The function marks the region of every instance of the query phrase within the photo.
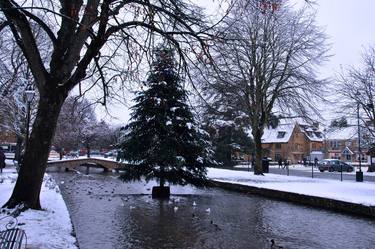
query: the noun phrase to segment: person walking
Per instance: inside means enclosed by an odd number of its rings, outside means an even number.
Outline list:
[[[282,166],[282,158],[280,157],[279,156],[278,163],[279,168],[283,167]]]
[[[5,160],[6,158],[2,147],[0,147],[0,173],[2,173],[3,169],[4,167],[5,169]]]
[[[283,169],[287,168],[288,164],[288,160],[285,158],[284,160]]]

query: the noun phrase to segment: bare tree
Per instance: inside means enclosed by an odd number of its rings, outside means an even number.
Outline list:
[[[52,143],[57,150],[60,154],[61,158],[63,150],[70,150],[77,149],[80,143],[79,139],[80,133],[86,119],[86,116],[95,116],[93,108],[91,108],[91,104],[85,99],[77,96],[71,96],[66,99],[63,105],[59,116],[55,133],[54,138]],[[94,121],[96,122],[96,118]]]
[[[165,39],[175,47],[182,59],[186,58],[183,52],[194,51],[199,53],[209,35],[210,30],[205,23],[200,9],[187,1],[181,0],[138,0],[126,1],[98,0],[22,1],[0,0],[0,31],[11,33],[26,59],[39,94],[38,110],[24,157],[24,161],[11,197],[4,206],[13,207],[22,203],[28,208],[40,209],[39,194],[50,148],[60,110],[70,91],[76,86],[81,86],[81,82],[87,79],[91,79],[92,84],[100,85],[103,92],[102,102],[105,103],[111,88],[121,72],[121,79],[128,80],[135,75],[140,64],[155,40]],[[38,43],[32,30],[32,25],[39,26],[48,37],[47,42],[51,45],[51,49],[47,51]],[[103,71],[104,68],[117,68],[117,72]],[[47,53],[47,58],[43,59],[43,53]]]
[[[261,140],[264,129],[273,115],[280,114],[284,117],[289,116],[311,118],[311,114],[318,115],[316,107],[313,100],[317,98],[321,99],[324,80],[319,80],[315,69],[327,56],[326,36],[315,23],[315,16],[305,8],[295,11],[282,1],[274,1],[275,5],[264,5],[264,1],[239,1],[233,9],[231,16],[222,27],[225,41],[210,47],[210,51],[214,58],[217,66],[215,73],[210,73],[211,77],[207,79],[208,85],[204,88],[205,98],[208,102],[213,101],[224,103],[239,111],[248,118],[255,144],[256,158],[255,174],[262,174],[261,164],[262,154]]]
[[[359,110],[360,125],[367,137],[365,142],[372,143],[374,142],[375,134],[375,109],[374,105],[375,87],[375,47],[370,47],[364,51],[362,55],[362,64],[358,67],[352,67],[348,68],[338,76],[339,86],[339,102],[341,112],[353,120],[357,120],[357,113]]]
[[[28,85],[28,79],[32,77],[29,70],[28,70],[26,61],[22,54],[21,50],[11,41],[5,38],[0,40],[0,48],[2,52],[0,56],[0,118],[0,128],[12,132],[17,138],[16,154],[15,156],[16,160],[20,159],[21,152],[25,138],[26,130],[26,118],[27,104],[24,93]]]
[[[53,145],[60,154],[60,160],[62,157],[64,151],[74,150],[82,146],[86,147],[88,157],[90,157],[90,152],[91,148],[101,149],[99,148],[108,148],[116,143],[114,136],[115,131],[104,121],[98,121],[95,112],[94,107],[95,103],[89,101],[83,97],[75,96],[69,96],[66,100],[61,110],[59,117],[53,141]]]
[[[16,44],[11,32],[3,32],[0,41],[0,49],[2,52],[0,56],[0,115],[2,118],[0,121],[0,127],[12,132],[16,135],[17,139],[16,153],[15,158],[20,164],[21,155],[25,140],[26,132],[30,128],[26,126],[27,105],[28,105],[25,94],[26,89],[33,88],[34,84],[34,80],[29,67],[21,49]],[[46,60],[47,56],[45,52],[49,50],[49,44],[45,42],[47,37],[38,26],[32,24],[31,28],[40,49],[42,58]],[[30,121],[34,120],[36,112],[36,107],[38,96],[36,93],[33,100],[30,104]],[[0,25],[0,31],[6,24],[6,22]]]

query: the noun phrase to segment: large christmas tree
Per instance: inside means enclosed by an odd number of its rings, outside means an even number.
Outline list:
[[[181,79],[177,71],[177,65],[173,50],[166,47],[160,47],[154,51],[154,58],[147,81],[145,90],[139,92],[135,100],[136,104],[132,107],[133,111],[130,124],[126,128],[127,132],[122,147],[125,159],[130,162],[122,178],[127,181],[144,179],[157,179],[162,188],[166,182],[183,185],[187,184],[204,185],[206,181],[206,172],[205,165],[210,157],[208,134],[199,128],[187,103],[187,94],[182,85]]]

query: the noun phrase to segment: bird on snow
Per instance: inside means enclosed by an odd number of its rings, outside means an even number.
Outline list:
[[[211,209],[210,211],[210,208],[207,208],[205,211],[208,213],[210,213]]]

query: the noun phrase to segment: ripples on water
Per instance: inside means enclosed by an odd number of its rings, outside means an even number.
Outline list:
[[[112,174],[93,173],[87,176],[70,172],[68,173],[52,173],[61,189],[71,215],[81,249],[128,249],[173,249],[177,248],[190,249],[225,249],[270,248],[269,240],[273,238],[285,248],[374,248],[375,221],[353,217],[278,201],[216,189],[199,189],[192,187],[184,187],[172,186],[171,191],[172,195],[170,200],[159,200],[150,198],[151,187],[156,183],[137,182],[133,183],[124,183]]]

